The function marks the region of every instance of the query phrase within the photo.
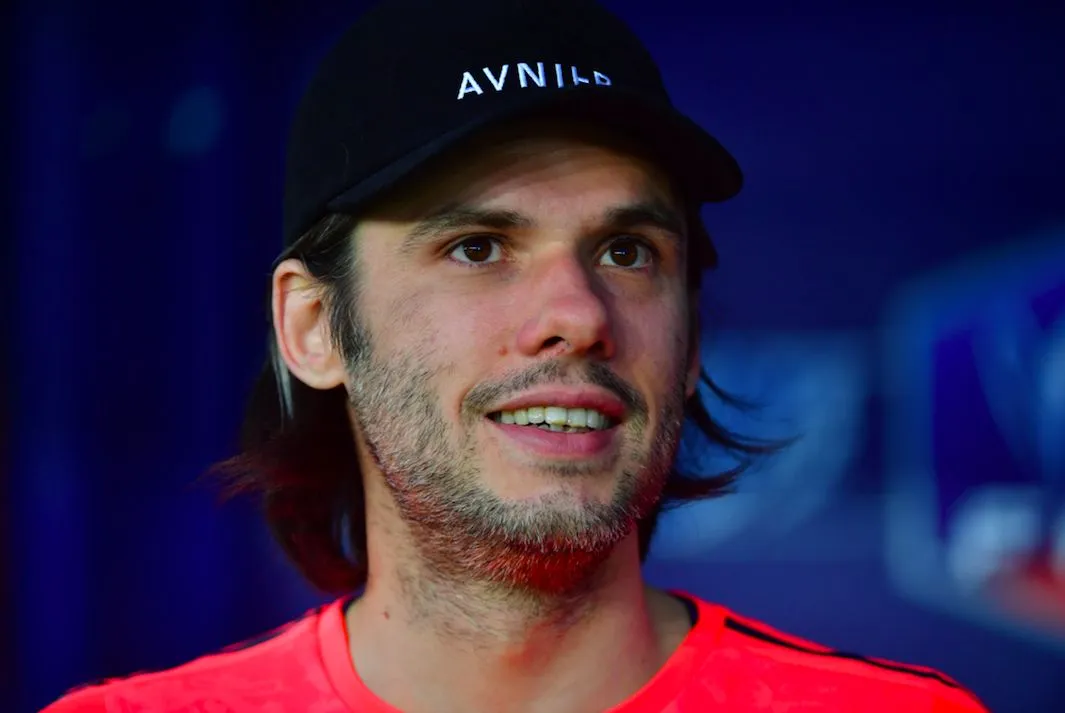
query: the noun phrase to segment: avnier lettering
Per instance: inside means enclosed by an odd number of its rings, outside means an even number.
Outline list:
[[[544,61],[533,64],[517,63],[512,72],[510,64],[505,64],[498,68],[484,67],[474,71],[465,71],[461,78],[457,98],[461,100],[470,94],[481,95],[490,90],[497,92],[503,91],[508,86],[522,89],[533,88],[546,88],[548,84],[548,74]],[[553,84],[557,87],[588,85],[610,86],[612,82],[608,75],[593,69],[590,79],[581,69],[576,66],[552,63]]]

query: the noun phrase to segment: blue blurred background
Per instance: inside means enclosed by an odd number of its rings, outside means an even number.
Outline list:
[[[803,433],[798,446],[749,475],[737,496],[675,512],[664,522],[646,571],[652,581],[692,591],[794,633],[846,650],[938,667],[973,688],[995,712],[1065,711],[1065,588],[1051,574],[1065,566],[1065,5],[1045,2],[869,4],[756,0],[743,4],[613,1],[658,56],[676,103],[722,139],[744,166],[749,181],[739,199],[704,212],[724,264],[709,280],[704,306],[707,366],[723,385],[764,405],[754,413],[718,412],[731,424],[757,434]],[[3,710],[33,712],[79,682],[172,665],[275,626],[321,601],[285,565],[250,504],[217,505],[215,490],[196,482],[208,465],[232,452],[245,395],[263,357],[267,323],[262,309],[269,264],[278,250],[284,141],[291,112],[315,60],[364,3],[311,1],[146,3],[27,0],[5,9],[3,31],[10,70],[5,115],[12,242],[4,240],[8,323],[2,506],[6,657]]]

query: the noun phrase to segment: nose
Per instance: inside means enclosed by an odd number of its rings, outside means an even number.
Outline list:
[[[558,355],[582,355],[608,359],[614,354],[615,344],[608,305],[589,270],[577,255],[563,255],[554,259],[522,286],[528,296],[529,316],[519,329],[517,339],[517,351],[528,356],[538,356],[547,353]]]

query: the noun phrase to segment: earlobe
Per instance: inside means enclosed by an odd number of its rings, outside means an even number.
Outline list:
[[[272,319],[279,353],[293,375],[307,385],[317,389],[331,389],[344,383],[343,361],[330,339],[328,317],[317,282],[300,260],[291,259],[283,262],[275,269],[272,281]]]

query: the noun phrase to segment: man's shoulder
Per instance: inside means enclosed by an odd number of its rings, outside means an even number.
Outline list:
[[[321,669],[316,630],[320,610],[315,610],[264,634],[165,670],[135,673],[131,675],[78,686],[44,709],[41,713],[152,713],[175,710],[214,710],[227,711],[258,710],[263,704],[276,701],[279,694],[299,695],[302,682],[312,686]]]
[[[971,691],[948,675],[932,668],[904,663],[838,650],[779,630],[762,622],[721,607],[703,603],[707,608],[714,610],[721,623],[720,632],[712,649],[708,669],[727,667],[735,674],[731,679],[770,688],[779,696],[811,700],[835,699],[869,704],[868,710],[907,710],[934,713],[985,713],[987,709]]]

